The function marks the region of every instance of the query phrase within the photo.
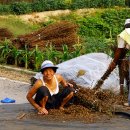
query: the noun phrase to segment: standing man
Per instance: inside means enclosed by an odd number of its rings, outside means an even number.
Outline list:
[[[119,61],[121,59],[125,57],[127,49],[128,50],[130,50],[130,19],[126,19],[125,24],[125,28],[117,37],[118,48],[117,49],[114,55],[114,58],[112,62],[110,63],[109,68],[112,70],[115,68]],[[130,106],[130,81],[129,84],[128,91],[129,89],[128,98],[128,103],[123,104],[129,106]],[[129,66],[129,82],[130,80],[130,64]],[[130,59],[129,60],[130,62]]]
[[[122,68],[121,64],[125,62],[123,61],[122,61],[126,56],[127,50],[130,50],[130,19],[126,19],[124,27],[124,29],[117,37],[117,41],[118,45],[114,55],[114,59],[113,60],[110,64],[107,70],[101,78],[97,83],[95,87],[93,88],[96,90],[100,88],[104,81],[110,74],[115,68],[117,64],[118,66],[119,64],[119,68],[120,70],[118,71],[122,73],[119,74],[121,74],[120,79],[123,74],[124,75],[121,71],[122,71],[123,68]],[[120,80],[120,89],[120,93],[123,94],[123,86],[125,85],[121,84],[123,82],[125,82],[121,78]],[[129,81],[127,81],[129,85],[128,86],[128,91],[129,89],[130,90],[130,65],[129,66],[129,79],[126,79]],[[125,105],[130,106],[130,91],[129,91],[128,97],[128,101],[127,105],[125,102]],[[129,57],[129,61],[130,63],[130,59]]]

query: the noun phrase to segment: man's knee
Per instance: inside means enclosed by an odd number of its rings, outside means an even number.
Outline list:
[[[48,91],[47,87],[43,86],[39,88],[36,94],[35,101],[38,102],[42,100],[43,98],[47,96],[48,98],[50,96],[49,89]]]
[[[51,95],[50,94],[50,93],[47,87],[43,86],[39,88],[38,91],[39,94],[43,95],[43,97]]]

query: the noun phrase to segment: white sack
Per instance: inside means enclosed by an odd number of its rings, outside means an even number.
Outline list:
[[[94,87],[96,83],[101,77],[105,72],[107,70],[108,66],[110,63],[112,59],[111,57],[106,54],[102,53],[92,53],[84,55],[83,55],[73,59],[67,61],[57,65],[59,67],[57,71],[57,73],[63,74],[61,75],[67,80],[73,80],[76,84],[81,86],[87,88],[87,87],[92,88]],[[112,89],[112,91],[119,92],[119,78],[118,69],[116,68],[104,82],[104,84],[102,86],[103,89]],[[83,72],[80,74],[79,76],[79,72]]]

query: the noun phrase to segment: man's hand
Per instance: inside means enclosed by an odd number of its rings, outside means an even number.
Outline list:
[[[67,83],[67,86],[73,87],[73,84],[69,83]]]
[[[46,108],[39,107],[38,110],[38,114],[39,114],[42,115],[40,114],[47,115],[48,113],[48,112]]]

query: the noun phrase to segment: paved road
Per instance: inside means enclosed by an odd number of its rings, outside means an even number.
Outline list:
[[[101,122],[89,124],[86,124],[79,121],[57,121],[59,122],[52,120],[54,121],[48,120],[32,119],[28,118],[18,119],[19,112],[27,113],[29,109],[30,111],[32,107],[27,103],[25,98],[26,92],[29,86],[30,85],[20,82],[18,82],[6,79],[0,78],[0,99],[2,99],[6,96],[12,97],[18,101],[14,104],[4,104],[0,103],[0,130],[32,130],[30,129],[35,130],[130,130],[130,117],[126,115],[127,118],[126,118],[119,116],[116,117],[110,120],[104,121],[106,122]]]
[[[93,123],[91,124],[86,124],[79,121],[70,121],[72,122],[66,121],[57,121],[59,122],[43,120],[35,119],[25,119],[27,118],[19,119],[17,118],[20,111],[23,112],[25,112],[29,110],[31,106],[28,104],[15,104],[11,105],[7,104],[8,105],[0,105],[0,130],[32,130],[30,129],[37,130],[130,130],[130,118],[128,117],[116,116],[116,117],[111,119],[104,122]]]

